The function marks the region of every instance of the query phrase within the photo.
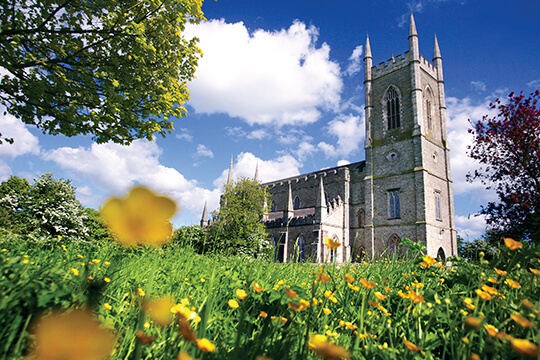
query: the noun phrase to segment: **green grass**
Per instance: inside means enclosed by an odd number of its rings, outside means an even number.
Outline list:
[[[422,258],[399,260],[382,259],[363,264],[324,265],[322,270],[333,278],[328,284],[319,282],[316,275],[322,268],[313,264],[279,264],[236,257],[202,256],[178,247],[124,249],[113,244],[72,243],[62,239],[50,239],[38,242],[20,237],[4,236],[0,241],[0,358],[9,359],[27,356],[33,344],[32,324],[42,314],[56,308],[90,307],[101,322],[117,334],[117,345],[110,359],[132,359],[139,350],[143,359],[174,359],[182,349],[196,359],[255,359],[261,355],[274,359],[305,359],[318,358],[308,347],[310,334],[326,334],[330,341],[350,351],[353,359],[469,359],[472,352],[484,359],[527,358],[512,348],[509,337],[491,337],[483,325],[490,325],[513,337],[539,344],[538,317],[540,308],[538,278],[529,268],[540,269],[539,256],[534,249],[504,250],[500,260],[477,264],[457,259],[451,267],[421,267]],[[205,354],[181,337],[174,319],[169,326],[161,327],[140,315],[143,299],[164,297],[170,295],[176,304],[185,298],[202,321],[191,323],[199,338],[208,338],[217,348]],[[156,337],[149,345],[137,345],[136,330],[146,322],[150,323],[144,334]],[[489,300],[482,299],[475,292],[485,284],[494,287],[500,293]],[[302,298],[311,304],[305,311],[295,312],[287,304]],[[482,326],[476,330],[464,324],[468,315],[480,319]],[[532,322],[533,326],[521,327],[511,316],[517,313]],[[399,296],[400,289],[404,295],[411,290],[424,298],[418,302]],[[411,351],[404,344],[404,338],[420,347],[422,351]],[[371,290],[361,285],[360,278],[378,284]],[[508,278],[518,282],[522,287],[516,290],[504,282]],[[290,299],[285,292],[287,285],[298,294],[298,298]],[[236,297],[236,289],[244,289],[249,296],[241,300]],[[236,299],[240,306],[233,310],[228,304],[229,299]],[[355,280],[349,287],[344,279],[348,272]],[[255,281],[265,290],[258,294],[252,286]],[[324,295],[325,291],[334,292],[335,303]],[[466,307],[465,298],[471,298],[474,311]],[[496,273],[494,267],[509,272],[504,277]],[[536,305],[531,309],[522,304],[525,299]],[[138,293],[139,287],[147,292],[143,298]],[[378,300],[376,291],[387,297]],[[112,305],[110,311],[103,307],[105,303]],[[261,310],[268,314],[267,318],[260,317]],[[323,309],[332,311],[327,316]],[[495,285],[489,279],[501,282]]]

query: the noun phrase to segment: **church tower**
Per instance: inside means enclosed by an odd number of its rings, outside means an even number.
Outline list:
[[[446,257],[457,254],[457,246],[452,185],[447,142],[446,113],[441,53],[435,36],[434,50],[432,63],[420,55],[417,29],[411,12],[407,52],[373,67],[373,62],[369,36],[366,41],[364,62],[365,70],[366,165],[365,170],[365,227],[363,245],[369,255],[400,251],[399,239],[406,238],[425,244],[429,255],[433,256]]]

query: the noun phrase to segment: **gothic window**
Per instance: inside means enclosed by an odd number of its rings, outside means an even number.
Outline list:
[[[355,257],[353,260],[353,261],[358,262],[364,259],[366,254],[365,247],[362,245],[358,247],[356,256]]]
[[[359,227],[361,227],[361,228],[365,227],[365,211],[362,209],[361,208],[358,214],[358,219]]]
[[[389,252],[394,254],[398,254],[401,252],[400,239],[396,234],[393,234],[389,239],[387,245]]]
[[[443,248],[441,247],[440,247],[437,253],[437,257],[440,261],[444,263],[445,261],[446,263],[446,256]]]
[[[388,131],[400,127],[400,102],[399,95],[396,89],[392,86],[387,90],[386,99],[386,112],[388,127]]]
[[[389,219],[393,219],[400,218],[400,206],[399,193],[399,189],[395,189],[393,190],[389,190],[387,194],[388,198],[388,217]]]
[[[335,260],[336,254],[336,250],[330,250],[330,262],[334,262]],[[332,238],[334,241],[338,242],[339,240],[337,236],[338,235],[333,235]]]
[[[296,254],[297,255],[296,257],[297,261],[304,261],[305,259],[305,240],[303,235],[300,235],[297,240],[297,242],[296,247],[297,245]]]
[[[441,194],[439,191],[435,191],[434,193],[435,209],[435,216],[437,220],[442,220],[441,213]]]
[[[271,212],[276,212],[277,210],[277,205],[275,201],[271,201]]]
[[[299,209],[301,205],[300,199],[297,195],[297,197],[295,197],[294,202],[294,209]]]
[[[431,89],[428,87],[426,91],[426,99],[425,104],[427,129],[432,131],[433,125],[433,95]]]

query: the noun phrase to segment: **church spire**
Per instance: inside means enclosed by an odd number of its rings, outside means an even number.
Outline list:
[[[409,50],[411,53],[413,61],[414,60],[419,60],[420,58],[419,51],[418,34],[417,32],[413,14],[411,10],[410,18],[410,22],[409,37],[408,36],[409,44]]]
[[[258,164],[257,162],[256,166],[254,178],[254,181],[257,182],[258,180]]]
[[[369,35],[367,35],[366,40],[365,50],[365,54],[364,59],[368,58],[372,58],[371,48],[370,46]]]
[[[205,201],[203,212],[201,220],[201,227],[207,227],[208,225],[208,218],[207,205],[207,201]]]
[[[442,59],[442,58],[439,47],[437,37],[435,34],[434,41],[434,48],[433,59],[434,61],[437,59]]]
[[[231,155],[231,158],[229,170],[227,180],[227,185],[232,185],[233,183],[233,155]]]
[[[410,17],[410,24],[409,33],[409,37],[414,36],[418,36],[414,19],[413,13],[411,10]]]

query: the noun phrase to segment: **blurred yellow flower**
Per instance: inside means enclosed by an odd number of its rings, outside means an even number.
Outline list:
[[[137,291],[140,296],[145,296],[145,291],[143,289],[139,288],[138,287]]]
[[[349,351],[342,347],[338,345],[328,342],[327,337],[323,335],[315,334],[310,337],[310,340],[308,346],[310,349],[315,351],[317,355],[326,359],[334,360],[343,359],[350,359],[351,355]]]
[[[387,296],[382,294],[383,293],[377,292],[374,293],[374,294],[379,300],[383,300],[387,298]]]
[[[486,324],[484,324],[484,327],[490,336],[495,337],[497,337],[499,330],[492,325]]]
[[[149,301],[144,304],[143,308],[146,313],[160,326],[164,327],[170,324],[172,319],[171,309],[175,304],[170,296],[166,296],[158,299]]]
[[[285,323],[289,320],[288,319],[284,317],[280,316],[279,319],[280,322]]]
[[[312,300],[314,306],[318,305],[318,301],[319,302],[317,298],[314,297]]]
[[[540,354],[539,350],[537,345],[525,339],[522,339],[510,338],[510,342],[513,349],[521,354],[531,356],[535,356]]]
[[[285,292],[288,297],[290,298],[294,298],[298,297],[298,294],[293,290],[287,287],[286,289],[285,287]]]
[[[419,295],[415,292],[413,290],[409,290],[409,299],[414,302],[417,303],[424,303],[425,301],[423,297],[424,296]]]
[[[239,305],[237,301],[233,299],[232,299],[228,301],[228,305],[233,309],[235,309],[239,307]]]
[[[479,329],[482,325],[482,324],[481,320],[475,317],[471,316],[467,316],[466,320],[465,321],[465,325],[472,329],[476,329],[475,330]]]
[[[317,274],[317,278],[323,283],[327,283],[333,279],[328,275],[326,273],[320,272],[318,273]]]
[[[405,344],[406,348],[410,350],[415,352],[423,350],[422,349],[422,348],[409,341],[405,338],[403,338],[403,343]]]
[[[98,320],[93,317],[90,311],[79,309],[69,312],[53,312],[52,314],[39,318],[34,326],[32,331],[35,337],[35,348],[33,354],[35,360],[61,359],[66,360],[100,360],[109,357],[114,348],[116,340],[114,335],[109,331],[103,328]]]
[[[523,328],[534,326],[534,323],[528,320],[518,313],[515,313],[511,315],[511,318],[522,327],[525,327]]]
[[[534,309],[535,305],[536,304],[534,304],[528,300],[526,299],[524,299],[521,301],[523,306],[529,310],[530,310]]]
[[[327,308],[323,308],[323,311],[325,315],[328,315],[332,313],[332,312],[331,310]]]
[[[334,303],[337,303],[337,299],[335,298],[334,293],[328,290],[326,292],[325,290],[324,296],[328,299]]]
[[[253,287],[256,292],[259,293],[265,290],[257,283],[253,283]]]
[[[369,281],[365,279],[361,278],[360,281],[362,285],[363,286],[368,289],[371,289],[377,286],[377,283]]]
[[[207,339],[205,338],[201,338],[203,339],[198,339],[196,340],[196,344],[199,349],[204,352],[211,352],[215,350],[216,346]]]
[[[500,280],[499,282],[497,279],[490,277],[489,276],[488,281],[494,284],[500,284]]]
[[[495,271],[498,275],[503,276],[507,275],[507,271],[502,270],[495,268],[494,269]]]
[[[184,351],[182,351],[178,354],[177,359],[178,360],[193,360],[191,356],[186,352]]]
[[[285,281],[283,280],[279,280],[277,284],[279,286],[285,284]]]
[[[104,279],[105,282],[109,283],[111,280],[110,278],[106,277]]]
[[[73,268],[72,267],[71,272],[76,276],[80,275],[79,274],[79,271],[77,269]]]
[[[522,243],[511,238],[503,238],[505,245],[511,250],[516,250],[522,248]]]
[[[474,310],[476,306],[473,304],[472,303],[472,299],[470,298],[466,298],[465,297],[464,302],[466,306],[469,310]]]
[[[112,307],[109,303],[105,303],[104,306],[105,309],[108,310],[112,310]]]
[[[402,298],[408,299],[409,297],[410,296],[406,293],[405,293],[401,290],[399,290],[398,293],[398,295]]]
[[[242,300],[247,297],[247,294],[245,290],[241,289],[237,289],[236,292],[237,297],[241,300]]]
[[[493,297],[488,293],[479,289],[476,289],[475,291],[479,297],[485,300],[491,300]]]
[[[347,283],[353,283],[355,280],[353,276],[351,274],[347,273],[344,278]]]
[[[530,267],[529,269],[532,273],[536,275],[540,275],[540,270],[536,269]]]
[[[490,294],[491,295],[501,295],[499,291],[495,288],[491,287],[487,285],[482,285],[482,290]]]
[[[521,288],[521,286],[518,282],[507,278],[505,281],[506,284],[513,288],[517,289]]]
[[[120,243],[125,246],[146,245],[160,245],[166,242],[170,237],[172,233],[172,225],[169,220],[176,213],[177,207],[173,200],[163,196],[158,196],[151,191],[143,187],[134,187],[126,198],[122,199],[117,198],[113,198],[107,201],[103,206],[100,212],[104,220],[107,225],[115,235]]]
[[[264,311],[261,311],[259,315],[260,316],[258,317],[265,318],[269,315]]]
[[[423,257],[423,261],[429,266],[436,264],[437,264],[437,261],[435,259],[428,255],[426,255]]]
[[[325,242],[328,248],[332,250],[334,250],[338,249],[341,245],[341,243],[336,240],[330,239],[332,238],[325,237]]]
[[[354,291],[358,292],[360,289],[360,287],[359,286],[355,286],[349,283],[347,283],[347,286]]]
[[[310,304],[305,300],[302,299],[298,302],[289,302],[288,304],[289,308],[293,310],[293,311],[300,312],[304,311],[308,308]]]

